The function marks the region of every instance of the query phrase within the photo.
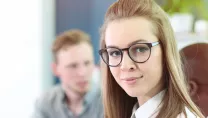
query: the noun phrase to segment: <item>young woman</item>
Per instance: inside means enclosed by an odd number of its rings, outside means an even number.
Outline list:
[[[101,29],[101,49],[99,53],[105,63],[101,64],[103,75],[103,98],[104,102],[105,118],[160,118],[193,118],[198,117],[203,118],[203,116],[199,110],[192,101],[189,95],[183,73],[181,61],[172,29],[165,12],[152,0],[119,0],[110,6],[106,14],[104,23]]]

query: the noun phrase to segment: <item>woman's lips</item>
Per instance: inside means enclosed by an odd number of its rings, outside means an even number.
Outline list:
[[[123,82],[129,85],[132,85],[136,83],[138,79],[140,79],[144,77],[142,76],[138,77],[133,77],[125,78],[121,79]]]

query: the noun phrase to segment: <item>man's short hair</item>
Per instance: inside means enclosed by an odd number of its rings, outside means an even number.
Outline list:
[[[84,42],[88,43],[91,47],[92,45],[91,40],[89,34],[88,34],[85,32],[81,30],[77,29],[71,29],[73,30],[69,30],[64,32],[57,36],[57,37],[52,46],[52,50],[53,56],[56,62],[57,60],[57,55],[60,50],[64,50],[73,45],[77,45]]]

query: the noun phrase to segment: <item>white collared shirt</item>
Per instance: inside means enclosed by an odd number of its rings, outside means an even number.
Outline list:
[[[139,107],[138,103],[134,106],[131,118],[155,118],[159,112],[160,108],[162,105],[162,100],[164,95],[166,91],[167,90],[164,90],[160,92],[156,95],[150,99],[145,103],[141,106]],[[187,118],[196,118],[196,116],[187,108],[185,108],[186,114],[187,114]],[[179,114],[177,118],[185,118],[185,116],[182,112],[181,114]]]

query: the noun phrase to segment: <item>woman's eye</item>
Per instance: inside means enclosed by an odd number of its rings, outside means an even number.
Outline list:
[[[138,47],[134,49],[136,50],[134,51],[144,53],[150,49],[146,47]]]
[[[109,55],[114,57],[122,55],[121,54],[121,52],[119,51],[113,51],[109,52]]]

